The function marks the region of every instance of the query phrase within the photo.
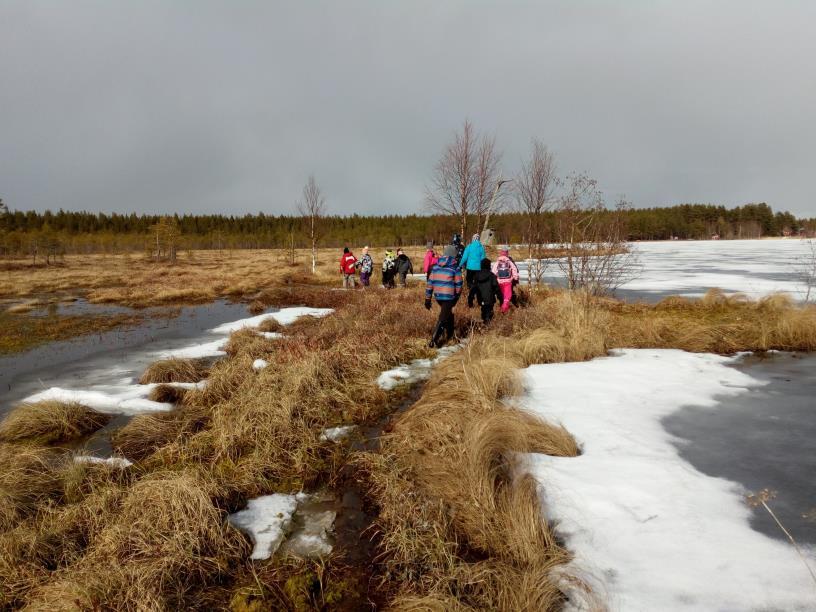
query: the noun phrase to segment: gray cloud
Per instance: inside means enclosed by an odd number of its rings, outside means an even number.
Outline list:
[[[465,117],[496,137],[505,154],[505,172],[514,172],[534,135],[556,152],[561,171],[587,171],[611,197],[625,193],[638,207],[695,201],[735,205],[757,200],[803,215],[816,215],[811,179],[816,162],[816,38],[812,34],[816,4],[802,1],[564,2],[346,2],[72,1],[3,0],[0,11],[0,195],[12,208],[160,212],[290,213],[308,174],[315,173],[335,213],[401,213],[422,210],[423,187],[440,152]]]

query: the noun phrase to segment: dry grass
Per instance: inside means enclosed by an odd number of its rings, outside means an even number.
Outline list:
[[[148,367],[139,379],[139,384],[182,382],[198,382],[206,378],[209,372],[209,366],[207,361],[203,360],[189,359],[172,358],[155,362]]]
[[[166,384],[160,384],[150,391],[148,398],[152,401],[163,403],[170,403],[175,404],[182,403],[187,392],[187,389],[182,388]]]
[[[277,287],[313,287],[340,286],[341,278],[336,262],[342,249],[320,249],[318,275],[310,275],[310,254],[305,250],[297,250],[295,266],[290,265],[288,250],[195,251],[191,255],[181,255],[176,263],[157,263],[141,255],[67,255],[61,266],[33,266],[26,260],[8,262],[0,282],[0,298],[24,298],[46,294],[83,294],[94,303],[114,303],[137,307],[185,303],[200,303],[219,298],[252,299],[258,292]],[[409,250],[416,267],[422,261],[423,249]],[[376,260],[382,262],[382,252],[375,253]]]
[[[518,340],[485,336],[473,340],[466,348],[439,366],[421,399],[403,416],[383,442],[383,454],[366,454],[358,458],[369,476],[373,500],[379,507],[378,529],[384,556],[384,577],[399,593],[394,605],[398,609],[472,609],[539,610],[557,609],[564,597],[548,575],[550,570],[567,559],[567,553],[559,546],[547,524],[542,520],[536,484],[528,477],[517,476],[516,453],[541,452],[562,456],[577,455],[576,443],[563,428],[552,426],[504,404],[502,400],[521,392],[516,369],[524,364],[526,351]]]
[[[10,412],[0,423],[0,441],[11,442],[27,441],[48,444],[76,439],[94,432],[107,424],[110,420],[110,416],[95,411],[78,403],[68,403],[54,400],[21,405]]]

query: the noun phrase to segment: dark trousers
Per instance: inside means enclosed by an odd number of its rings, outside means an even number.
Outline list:
[[[474,270],[466,269],[466,279],[467,287],[470,288],[474,285],[476,276],[480,270]]]
[[[493,317],[494,304],[481,304],[481,317],[484,324],[488,324]]]
[[[443,332],[446,336],[446,340],[450,340],[453,336],[455,323],[453,311],[455,304],[455,300],[436,300],[440,307],[440,311],[437,323],[433,335],[433,343],[438,344],[442,341]]]

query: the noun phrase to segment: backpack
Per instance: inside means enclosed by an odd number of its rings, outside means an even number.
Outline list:
[[[508,259],[503,258],[498,260],[497,265],[497,270],[496,277],[501,281],[506,281],[512,279],[512,265]]]
[[[361,267],[361,272],[369,274],[373,271],[373,260],[370,255],[366,255],[362,258]]]
[[[395,260],[390,257],[386,257],[383,261],[383,265],[382,268],[384,272],[385,272],[389,271],[395,267]]]

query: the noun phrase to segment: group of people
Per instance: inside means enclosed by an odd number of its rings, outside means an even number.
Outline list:
[[[428,267],[425,297],[425,307],[430,310],[435,298],[441,310],[429,343],[429,347],[439,347],[454,336],[455,323],[453,310],[461,296],[465,282],[468,290],[468,306],[473,307],[475,300],[481,306],[481,319],[486,325],[492,320],[495,303],[500,301],[502,312],[507,312],[511,304],[517,302],[512,288],[520,281],[518,267],[509,255],[509,248],[503,247],[494,263],[487,258],[479,234],[474,234],[472,242],[463,248],[460,235],[455,234],[450,245],[446,246],[441,257],[435,260],[431,244],[424,260],[432,262]]]
[[[374,261],[369,252],[369,246],[364,246],[362,257],[358,260],[348,247],[344,248],[343,254],[340,259],[340,270],[343,275],[343,288],[352,289],[356,288],[356,274],[359,269],[360,282],[363,287],[369,287],[374,269]],[[401,287],[407,287],[407,276],[413,273],[413,266],[411,260],[402,249],[397,249],[395,254],[391,249],[385,251],[382,267],[382,286],[387,289],[395,288],[397,279]]]
[[[434,298],[440,307],[440,312],[429,346],[438,348],[453,337],[455,324],[453,311],[466,285],[468,307],[473,307],[475,301],[481,308],[481,319],[486,325],[492,320],[496,302],[501,303],[501,312],[506,312],[516,301],[513,289],[519,281],[519,271],[506,246],[502,248],[496,261],[492,262],[487,257],[479,235],[475,233],[471,241],[465,248],[459,234],[454,234],[451,243],[445,247],[441,256],[437,256],[433,242],[427,244],[422,270],[426,277],[425,307],[430,310]],[[374,268],[374,262],[367,245],[363,250],[363,256],[358,260],[347,246],[340,259],[340,269],[343,275],[343,288],[356,288],[356,274],[359,269],[361,286],[369,288]],[[402,287],[407,287],[407,274],[414,274],[412,262],[402,249],[390,250],[385,251],[382,267],[382,286],[387,289],[396,288],[396,281]]]

